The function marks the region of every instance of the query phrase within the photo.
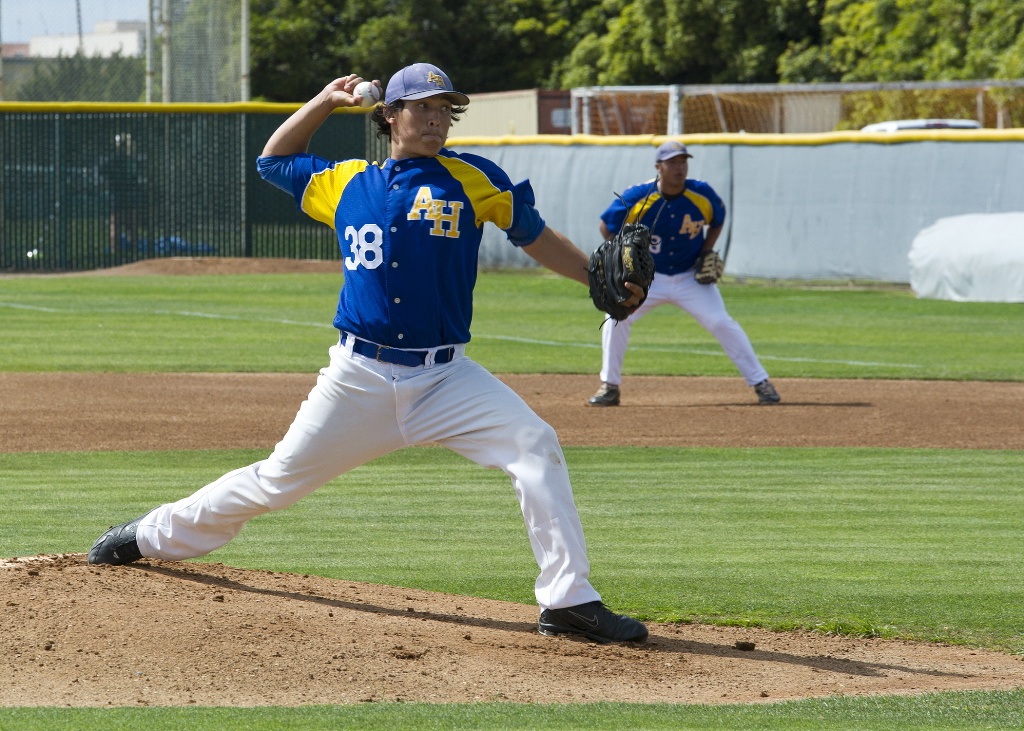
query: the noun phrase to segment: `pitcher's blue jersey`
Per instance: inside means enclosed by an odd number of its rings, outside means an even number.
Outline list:
[[[655,179],[626,189],[622,195],[625,204],[617,198],[602,214],[601,219],[612,234],[616,233],[624,223],[643,223],[652,229],[652,251],[656,273],[675,274],[691,269],[705,241],[704,226],[719,227],[724,224],[726,213],[724,203],[709,184],[701,180],[687,179],[684,192],[670,200],[659,193]]]
[[[534,193],[528,180],[514,186],[501,168],[485,158],[443,149],[438,156],[386,161],[381,165],[363,160],[334,162],[308,154],[260,157],[257,164],[261,177],[294,196],[300,210],[337,230],[345,277],[334,322],[335,327],[375,343],[405,349],[429,348],[469,342],[472,313],[472,294],[477,275],[478,253],[485,221],[504,229],[512,243],[522,246],[534,242],[546,225],[534,208]]]

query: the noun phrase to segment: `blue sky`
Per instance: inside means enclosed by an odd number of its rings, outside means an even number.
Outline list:
[[[78,32],[76,0],[0,0],[0,31],[3,43],[27,43],[32,35],[61,34],[74,34]],[[86,33],[93,32],[96,21],[119,20],[145,21],[148,0],[80,0],[82,19],[82,31]]]

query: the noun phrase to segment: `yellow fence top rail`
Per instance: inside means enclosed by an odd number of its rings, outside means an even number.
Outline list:
[[[22,113],[35,112],[60,114],[65,113],[108,113],[151,114],[190,113],[223,114],[252,113],[273,114],[289,114],[299,109],[302,104],[248,102],[228,103],[124,103],[95,102],[0,102],[0,113]],[[365,114],[368,110],[364,108],[342,108],[334,111],[342,113]]]
[[[846,131],[803,134],[729,133],[687,134],[674,136],[658,135],[551,135],[476,137],[454,135],[448,139],[447,146],[560,145],[656,146],[669,139],[678,139],[689,145],[714,145],[718,144],[760,146],[770,145],[809,146],[842,143],[868,143],[891,144],[922,141],[974,141],[995,142],[1024,141],[1024,128],[960,130],[943,129],[927,130],[908,130],[896,132],[874,132]]]

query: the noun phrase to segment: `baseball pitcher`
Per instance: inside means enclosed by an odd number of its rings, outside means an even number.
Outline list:
[[[469,101],[438,67],[419,62],[398,71],[387,84],[384,99],[370,113],[379,135],[390,137],[391,156],[382,163],[359,160],[332,161],[306,153],[313,134],[335,108],[363,104],[363,80],[355,73],[335,80],[275,130],[257,163],[261,177],[292,196],[304,214],[336,230],[345,275],[333,323],[340,333],[329,360],[286,434],[268,458],[229,473],[191,495],[103,533],[89,553],[89,563],[121,564],[143,557],[177,560],[204,555],[233,539],[248,520],[269,511],[284,509],[340,475],[379,456],[413,445],[439,443],[483,466],[501,469],[511,478],[539,570],[534,593],[541,609],[539,629],[542,634],[579,634],[600,642],[644,641],[648,631],[640,621],[609,611],[592,585],[582,526],[574,503],[566,463],[554,430],[537,416],[516,393],[467,356],[482,225],[489,221],[505,231],[509,240],[549,269],[587,284],[589,258],[561,234],[548,228],[535,207],[529,181],[513,184],[503,170],[485,158],[454,153],[444,147],[451,124],[459,119]],[[626,305],[635,308],[645,292],[634,284]]]

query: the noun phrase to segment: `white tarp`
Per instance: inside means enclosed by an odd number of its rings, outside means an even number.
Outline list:
[[[1024,212],[989,214],[971,214],[942,218],[919,232],[913,241],[908,256],[911,286],[917,297],[957,301],[998,302],[1024,302]]]

